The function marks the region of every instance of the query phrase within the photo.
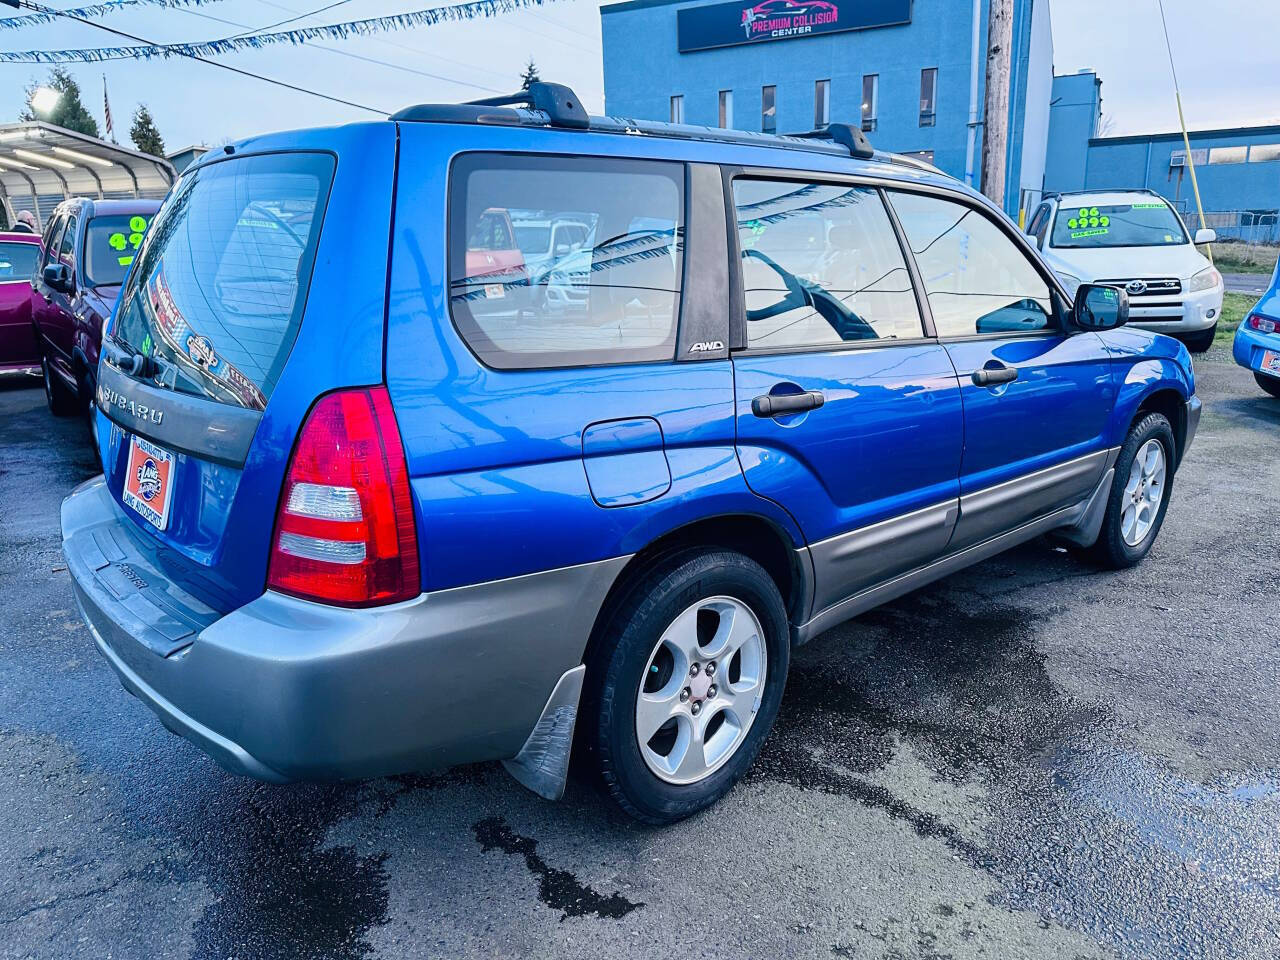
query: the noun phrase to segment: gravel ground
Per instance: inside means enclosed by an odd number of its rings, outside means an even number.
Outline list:
[[[57,505],[75,484],[96,472],[81,423],[52,420],[31,381],[0,383],[0,610],[0,958],[526,957],[1149,958],[1272,958],[1280,954],[1280,582],[1275,491],[1280,490],[1280,403],[1265,397],[1220,348],[1197,363],[1206,412],[1199,437],[1178,477],[1163,535],[1149,559],[1134,571],[1104,574],[1042,541],[1025,546],[833,630],[797,652],[779,723],[749,779],[714,810],[668,830],[643,829],[614,816],[582,785],[557,805],[532,797],[492,764],[360,784],[270,786],[231,776],[167,730],[117,683],[79,620],[59,549]]]

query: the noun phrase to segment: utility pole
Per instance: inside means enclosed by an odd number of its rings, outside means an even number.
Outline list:
[[[1007,173],[1007,157],[1010,104],[1011,66],[1013,27],[1013,0],[989,0],[988,30],[981,186],[982,192],[1003,208]]]

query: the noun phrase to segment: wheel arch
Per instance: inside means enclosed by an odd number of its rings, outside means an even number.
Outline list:
[[[1143,418],[1151,413],[1159,413],[1165,416],[1172,426],[1176,448],[1174,452],[1175,470],[1180,464],[1186,447],[1187,423],[1187,414],[1186,401],[1176,389],[1166,387],[1152,391],[1143,398],[1129,423],[1126,433]]]
[[[682,552],[699,549],[727,549],[741,553],[760,564],[777,585],[791,622],[802,622],[812,598],[813,576],[806,550],[800,548],[782,526],[763,515],[751,513],[730,513],[699,519],[663,533],[634,554],[615,579],[598,613],[584,653],[584,662],[590,662],[592,653],[605,638],[605,632],[614,614],[637,582],[657,565]]]
[[[1163,358],[1150,358],[1137,363],[1131,367],[1120,386],[1112,422],[1112,446],[1121,446],[1134,424],[1149,413],[1159,412],[1169,420],[1175,435],[1175,469],[1185,452],[1188,427],[1186,403],[1194,391],[1190,378],[1174,360]]]

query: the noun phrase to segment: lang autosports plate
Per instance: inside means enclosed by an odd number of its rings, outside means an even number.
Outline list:
[[[175,454],[134,435],[130,440],[129,456],[122,497],[125,504],[134,510],[159,530],[165,530],[168,523],[175,466]]]
[[[1262,357],[1260,368],[1262,372],[1270,374],[1274,376],[1280,377],[1280,354],[1272,351],[1264,351]]]

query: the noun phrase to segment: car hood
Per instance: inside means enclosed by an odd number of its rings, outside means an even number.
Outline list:
[[[1168,278],[1188,279],[1211,264],[1192,244],[1164,247],[1131,247],[1084,249],[1049,248],[1047,252],[1050,263],[1056,271],[1070,274],[1085,282],[1089,282],[1101,279]]]

